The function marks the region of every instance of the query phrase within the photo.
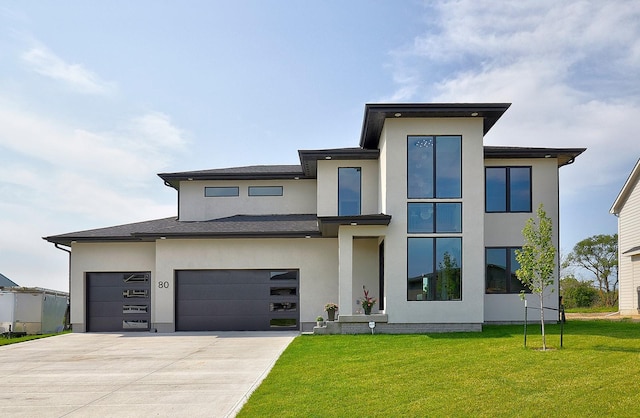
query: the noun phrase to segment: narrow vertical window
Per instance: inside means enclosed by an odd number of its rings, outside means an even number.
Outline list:
[[[438,136],[436,139],[436,153],[435,157],[436,165],[436,198],[461,198],[461,136]]]
[[[361,167],[340,167],[338,170],[338,216],[346,216],[361,215]]]
[[[407,194],[409,199],[447,198],[460,198],[462,187],[461,181],[462,173],[462,136],[408,136],[407,147]]]

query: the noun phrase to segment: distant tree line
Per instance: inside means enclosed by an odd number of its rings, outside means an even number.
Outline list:
[[[618,302],[618,237],[616,233],[612,235],[595,235],[579,242],[574,246],[573,251],[566,256],[562,262],[562,267],[565,271],[572,268],[578,268],[590,272],[594,277],[590,280],[580,280],[572,273],[564,274],[560,281],[560,289],[564,304],[566,308],[605,306],[610,307],[616,306]]]

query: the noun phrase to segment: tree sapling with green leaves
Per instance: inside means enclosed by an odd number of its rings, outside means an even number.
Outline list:
[[[544,292],[546,288],[554,283],[554,276],[556,249],[553,245],[552,240],[552,221],[547,216],[541,203],[537,210],[537,214],[538,222],[533,218],[528,219],[522,232],[525,242],[521,250],[516,250],[516,259],[521,266],[516,272],[518,279],[534,293],[539,295],[542,338],[543,350],[546,350],[546,343],[544,321]],[[521,298],[524,299],[524,293],[521,291]]]

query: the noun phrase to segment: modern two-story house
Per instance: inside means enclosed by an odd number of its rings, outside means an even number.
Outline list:
[[[344,333],[369,332],[369,322],[375,322],[376,332],[392,333],[481,330],[483,324],[523,321],[523,304],[518,295],[522,288],[514,273],[519,267],[513,252],[523,244],[521,230],[541,202],[553,220],[555,245],[559,248],[559,168],[572,163],[585,149],[483,146],[483,137],[508,109],[510,104],[367,104],[365,110],[359,147],[299,151],[300,165],[238,167],[158,174],[165,184],[178,192],[178,217],[45,237],[47,241],[70,248],[71,316],[74,331],[156,330],[160,332],[211,330],[311,330],[328,301],[339,304],[339,317],[333,329]],[[360,302],[364,286],[376,300],[372,315],[364,315]],[[555,298],[547,298],[550,307],[557,307],[557,279]]]

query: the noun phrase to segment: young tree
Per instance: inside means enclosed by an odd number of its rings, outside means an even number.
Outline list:
[[[537,210],[537,215],[538,221],[531,218],[527,221],[522,232],[525,242],[521,250],[516,250],[516,259],[521,266],[516,272],[518,279],[534,293],[538,294],[540,303],[540,313],[543,349],[546,350],[546,341],[544,321],[544,292],[545,288],[553,284],[554,280],[553,274],[556,263],[555,259],[556,253],[556,249],[553,245],[552,240],[552,221],[547,216],[541,203]],[[521,294],[524,299],[524,293]]]
[[[615,295],[618,282],[617,278],[618,262],[618,237],[616,233],[612,235],[596,235],[585,239],[577,243],[572,251],[563,263],[563,266],[574,266],[583,268],[594,274],[599,287],[601,298],[607,306],[613,306],[617,301]]]

